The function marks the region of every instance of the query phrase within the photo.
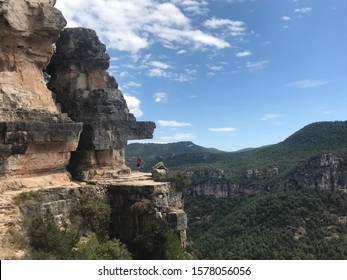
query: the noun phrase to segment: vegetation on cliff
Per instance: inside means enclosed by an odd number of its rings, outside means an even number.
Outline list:
[[[23,226],[26,232],[28,242],[23,244],[27,246],[27,254],[24,258],[31,259],[101,259],[108,260],[131,259],[132,257],[126,246],[116,239],[111,238],[110,229],[109,230],[111,208],[107,200],[100,196],[94,191],[90,190],[81,194],[78,205],[72,213],[65,219],[58,221],[49,208],[43,213],[39,210],[40,206],[44,199],[44,194],[39,191],[23,193],[16,197],[15,201],[20,208],[26,208]]]
[[[70,212],[65,209],[68,215],[63,218],[60,211],[58,216],[53,214],[53,210],[47,204],[47,194],[42,191],[23,192],[14,199],[16,204],[21,208],[25,216],[22,224],[25,234],[13,233],[12,241],[17,244],[18,249],[27,250],[26,259],[103,260],[117,260],[137,258],[140,256],[145,259],[186,259],[190,257],[182,247],[176,232],[172,230],[166,222],[158,220],[150,230],[137,237],[135,241],[135,246],[128,247],[116,238],[111,226],[112,220],[110,201],[103,196],[98,194],[95,190],[86,188],[78,196],[76,204]],[[72,195],[68,199],[73,199]]]

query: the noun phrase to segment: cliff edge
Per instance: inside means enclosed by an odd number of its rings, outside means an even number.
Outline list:
[[[125,165],[124,150],[128,140],[152,138],[155,127],[155,122],[137,122],[135,117],[130,113],[125,100],[114,77],[107,72],[110,58],[106,51],[106,47],[99,40],[94,30],[84,28],[64,29],[66,21],[60,11],[54,8],[55,0],[0,0],[0,6],[0,219],[0,259],[21,258],[26,252],[14,244],[14,237],[23,230],[22,221],[26,215],[37,214],[43,216],[48,209],[58,222],[62,218],[68,222],[70,214],[79,202],[81,193],[91,190],[108,198],[112,212],[112,235],[128,245],[136,258],[151,258],[151,249],[138,242],[140,236],[151,231],[157,221],[164,222],[176,231],[184,247],[187,219],[183,207],[183,192],[166,182],[155,182],[150,174],[138,172],[134,173]],[[30,195],[39,192],[43,199],[35,203],[29,210],[14,203],[14,198],[23,193]],[[49,79],[48,88],[45,78]]]

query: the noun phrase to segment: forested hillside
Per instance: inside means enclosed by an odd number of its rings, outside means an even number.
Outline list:
[[[186,204],[186,209],[189,219],[188,223],[189,227],[188,235],[193,244],[199,258],[204,259],[347,259],[347,193],[332,191],[299,190],[285,193],[265,193],[249,198],[235,198],[219,199],[212,197],[187,197]]]
[[[148,169],[157,161],[163,161],[170,170],[183,171],[187,174],[193,174],[190,178],[194,186],[186,196],[185,210],[188,216],[188,235],[193,252],[201,259],[347,259],[347,195],[346,191],[347,171],[347,121],[313,123],[303,128],[280,143],[258,148],[229,153],[206,149],[189,142],[184,142],[173,144],[132,144],[127,147],[128,156],[145,155]],[[340,186],[342,191],[335,191]]]
[[[146,159],[145,170],[149,170],[157,161],[163,161],[170,170],[191,171],[204,169],[215,170],[219,169],[224,170],[231,180],[239,184],[250,184],[254,183],[254,177],[246,175],[248,171],[258,170],[264,174],[256,180],[256,184],[266,184],[278,181],[285,176],[295,168],[309,159],[322,153],[329,152],[341,157],[346,158],[347,152],[347,121],[338,121],[334,122],[320,122],[311,124],[306,126],[280,143],[259,148],[236,152],[222,152],[217,150],[204,148],[196,145],[190,142],[184,142],[168,144],[131,144],[126,147],[126,160],[131,168],[134,164],[134,157],[140,155]],[[272,170],[276,170],[275,174]]]

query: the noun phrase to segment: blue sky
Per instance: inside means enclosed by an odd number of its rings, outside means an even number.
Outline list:
[[[182,0],[58,0],[56,7],[62,11],[70,27],[81,26],[95,29],[111,57],[110,73],[116,78],[131,110],[139,121],[151,120],[158,124],[153,139],[145,142],[163,142],[192,141],[199,145],[230,151],[278,143],[307,124],[318,121],[346,120],[346,0],[214,0],[210,1]]]

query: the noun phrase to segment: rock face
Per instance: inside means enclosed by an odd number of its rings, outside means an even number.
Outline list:
[[[56,43],[56,51],[46,71],[52,76],[48,86],[56,95],[56,99],[61,105],[63,112],[67,113],[75,121],[84,123],[78,150],[72,154],[72,159],[70,169],[73,175],[88,180],[107,176],[112,177],[125,170],[124,150],[128,139],[143,139],[152,138],[155,126],[154,122],[137,122],[134,116],[130,114],[127,105],[115,79],[107,73],[110,57],[105,53],[106,47],[99,40],[94,30],[83,28],[68,28],[63,31]]]
[[[347,163],[345,159],[330,153],[324,153],[311,158],[288,174],[280,178],[276,181],[270,184],[262,183],[256,181],[265,177],[270,177],[278,173],[278,168],[247,170],[246,179],[253,179],[255,183],[249,184],[238,184],[232,181],[223,170],[203,170],[185,173],[193,181],[187,191],[189,195],[202,195],[213,196],[219,198],[226,197],[250,195],[265,191],[287,191],[299,188],[309,188],[323,190],[338,190],[347,191]]]
[[[2,189],[8,189],[47,184],[67,184],[70,180],[65,168],[69,161],[71,151],[76,150],[81,130],[82,124],[73,122],[66,114],[62,114],[52,98],[52,94],[48,89],[44,81],[43,70],[49,62],[53,51],[52,44],[67,22],[59,11],[53,7],[55,1],[41,0],[1,0],[0,5],[0,177]],[[36,176],[37,180],[32,178]]]
[[[323,190],[326,189],[334,189],[347,190],[347,168],[346,170],[347,163],[344,159],[337,156],[331,153],[325,153],[310,159],[307,164],[306,164],[301,167],[296,169],[293,174],[293,178],[296,184],[301,187],[308,188],[315,188]]]
[[[113,231],[115,235],[132,248],[138,258],[151,258],[152,243],[163,246],[152,233],[153,227],[159,220],[175,229],[184,247],[186,240],[187,217],[183,209],[183,191],[164,182],[154,182],[150,174],[139,172],[122,176],[118,173],[128,172],[124,159],[124,149],[129,139],[151,139],[156,125],[152,122],[138,122],[130,112],[115,79],[108,74],[106,70],[109,66],[109,56],[105,53],[106,47],[101,44],[93,30],[79,28],[62,30],[66,23],[61,13],[54,8],[55,0],[0,0],[0,218],[0,258],[7,258],[6,251],[13,244],[4,242],[11,234],[10,228],[14,226],[16,230],[22,230],[20,222],[21,214],[32,211],[43,215],[49,208],[58,220],[65,221],[79,202],[80,194],[91,188],[101,195],[111,199]],[[13,202],[13,197],[36,187],[44,194],[45,200],[36,204],[31,209],[19,209]],[[73,174],[87,180],[93,180],[94,184],[70,182],[70,175],[66,170],[67,165]],[[49,87],[53,93],[47,88],[43,72],[46,67],[50,76]],[[148,236],[147,243],[139,242],[144,233]],[[54,41],[56,44],[56,52],[51,61]],[[21,256],[23,252],[19,252],[16,256]],[[60,33],[60,39],[56,41]]]
[[[137,182],[104,180],[106,182],[95,185],[87,185],[79,187],[66,187],[48,188],[40,190],[41,202],[29,203],[20,206],[20,211],[24,216],[31,217],[35,214],[40,214],[43,218],[48,209],[54,216],[57,223],[62,224],[68,222],[72,212],[78,208],[80,196],[87,192],[92,191],[109,201],[112,210],[110,219],[112,236],[116,237],[126,244],[131,251],[135,259],[151,259],[159,255],[158,250],[165,250],[165,245],[153,229],[157,223],[161,222],[169,225],[177,234],[180,239],[183,247],[186,243],[187,216],[183,209],[184,202],[183,197],[183,193],[166,182],[157,183],[150,179],[150,174],[142,173],[134,175]]]
[[[186,243],[187,216],[183,209],[184,203],[182,191],[175,189],[168,182],[163,182],[143,187],[125,185],[115,186],[111,184],[106,186],[111,200],[113,233],[128,246],[138,259],[152,259],[155,254],[154,250],[163,247],[162,241],[158,240],[154,229],[156,224],[161,221],[170,225],[170,227],[176,231],[180,239],[182,247],[185,247]]]
[[[187,193],[191,195],[200,195],[213,196],[217,198],[224,198],[238,196],[245,196],[255,194],[264,191],[266,187],[259,185],[240,185],[232,181],[224,171],[225,170],[199,170],[201,171],[190,172],[186,175],[192,180],[192,184],[188,187]]]

